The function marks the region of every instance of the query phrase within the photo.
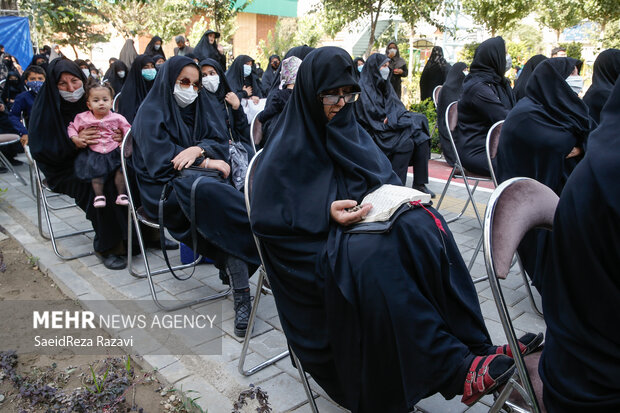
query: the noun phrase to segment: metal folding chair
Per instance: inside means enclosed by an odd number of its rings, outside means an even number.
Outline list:
[[[118,100],[121,94],[121,92],[119,92],[114,98],[113,100],[112,109],[114,112],[118,112]]]
[[[458,101],[454,101],[448,107],[445,115],[449,138],[455,155],[455,164],[450,174],[437,205],[437,209],[439,210],[446,193],[453,179],[462,179],[468,194],[468,198],[462,210],[458,215],[447,220],[448,223],[454,222],[462,216],[471,202],[478,222],[482,229],[482,219],[477,207],[473,196],[479,183],[483,181],[492,182],[492,178],[488,176],[477,175],[465,170],[462,165],[452,134],[456,128],[458,119]],[[470,188],[469,181],[473,181],[474,185]]]
[[[273,294],[271,290],[264,285],[267,278],[259,238],[253,234],[261,262],[258,275],[257,286],[253,305],[251,311],[246,334],[243,345],[238,366],[239,373],[245,376],[251,375],[271,365],[290,354],[297,368],[312,411],[318,413],[318,407],[317,407],[305,372],[300,362],[292,349],[283,352],[253,367],[246,370],[244,366],[246,357],[260,299],[262,293],[269,293]],[[263,150],[259,150],[250,162],[246,175],[245,188],[245,201],[249,218],[251,213],[250,200],[251,194],[253,190],[253,181],[256,164]]]
[[[495,190],[490,199],[485,214],[483,235],[485,261],[491,289],[509,346],[513,349],[519,349],[518,341],[503,294],[499,280],[507,277],[517,248],[524,235],[533,228],[552,229],[555,210],[560,199],[551,189],[531,178],[513,178],[503,183]],[[539,413],[541,408],[524,359],[519,351],[514,351],[513,356],[516,367],[515,373],[496,400],[489,412],[498,412],[507,400],[513,390],[517,390],[533,413]]]
[[[19,173],[18,173],[10,162],[0,150],[0,164],[5,166],[15,177],[19,181],[25,186],[29,185]],[[20,142],[20,136],[15,134],[0,134],[0,147],[11,145]]]
[[[251,141],[252,141],[254,146],[259,145],[262,140],[263,136],[262,127],[262,123],[258,120],[258,116],[262,111],[258,113],[257,113],[255,117],[253,119],[250,126]]]
[[[441,90],[443,86],[442,85],[438,85],[433,89],[432,96],[433,102],[435,106],[436,108],[438,104],[439,95]]]
[[[170,272],[169,268],[165,266],[159,269],[151,270],[147,252],[140,224],[159,230],[159,226],[158,222],[151,219],[146,215],[142,207],[136,208],[136,204],[131,190],[131,186],[128,178],[127,159],[130,156],[129,149],[131,145],[131,129],[126,134],[121,145],[121,166],[124,178],[127,194],[129,199],[128,212],[128,268],[131,275],[137,278],[147,278],[152,298],[156,305],[161,309],[167,311],[172,311],[198,304],[226,297],[231,293],[233,287],[229,287],[224,291],[173,306],[166,306],[159,301],[152,276]],[[134,228],[143,260],[145,271],[141,273],[135,270],[132,263],[133,237],[133,230]],[[173,271],[181,270],[196,265],[202,260],[202,256],[198,256],[193,263],[179,265],[171,267]]]

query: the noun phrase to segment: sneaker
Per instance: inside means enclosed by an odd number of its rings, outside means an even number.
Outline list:
[[[476,356],[471,364],[464,383],[464,388],[461,402],[469,406],[474,404],[485,395],[493,392],[508,381],[515,369],[514,361],[509,356],[498,354],[486,356]]]
[[[106,205],[106,197],[104,196],[96,196],[94,199],[93,206],[96,208],[104,208]]]
[[[533,334],[535,333],[527,333],[517,340],[520,348],[520,353],[524,356],[532,353],[539,349],[543,341],[544,336],[543,333]],[[508,356],[512,358],[513,354],[511,349],[509,345],[503,345],[495,348],[494,354],[503,354]]]
[[[249,320],[250,313],[252,308],[251,304],[250,289],[248,288],[241,291],[233,291],[235,316],[234,323],[234,332],[237,337],[245,337]]]
[[[430,195],[432,197],[430,198],[435,198],[436,196],[437,195],[424,184],[420,185],[413,184],[412,188],[419,191]]]

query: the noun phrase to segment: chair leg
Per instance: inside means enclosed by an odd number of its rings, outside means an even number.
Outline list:
[[[530,282],[528,278],[527,274],[523,266],[520,258],[518,254],[516,254],[517,265],[519,266],[519,270],[522,276],[526,290],[527,291],[531,306],[534,312],[542,318],[544,318],[543,312],[539,309],[536,303],[530,286]]]
[[[311,410],[314,413],[318,413],[319,411],[315,401],[305,372],[299,360],[293,350],[291,348],[291,355],[298,370],[302,384],[306,393]]]
[[[481,235],[480,239],[470,261],[468,265],[468,270],[471,274],[471,270],[476,259],[482,247],[483,243],[483,235]],[[474,279],[473,282],[475,284],[488,280],[488,275],[485,275]]]
[[[17,180],[21,182],[24,186],[25,186],[29,185],[27,183],[22,176],[18,173],[10,162],[1,151],[0,154],[0,163],[4,164],[7,169],[14,175]]]
[[[263,290],[264,278],[265,274],[262,265],[259,269],[259,273],[254,301],[249,318],[246,335],[243,344],[238,365],[238,372],[244,376],[249,376],[273,364],[283,358],[289,355],[289,351],[287,350],[257,365],[246,370],[245,367],[245,361],[249,347],[249,344],[254,325],[258,307]]]
[[[467,201],[471,201],[475,214],[479,224],[480,228],[483,228],[483,225],[481,217],[477,207],[475,203],[474,196],[475,191],[477,188],[480,181],[476,179],[473,188],[470,188],[469,184],[468,179],[464,179],[465,186],[469,196],[469,200]]]
[[[449,186],[454,176],[457,167],[453,167],[451,172],[445,185],[437,205],[436,209],[439,210]]]

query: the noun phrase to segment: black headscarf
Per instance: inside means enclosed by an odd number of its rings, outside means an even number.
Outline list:
[[[424,68],[420,78],[420,85],[421,101],[432,97],[432,93],[435,87],[441,85],[445,82],[448,72],[451,66],[444,58],[443,51],[440,46],[434,46],[430,56]]]
[[[465,63],[457,62],[451,68],[442,87],[438,100],[436,109],[439,135],[442,151],[446,160],[451,167],[456,161],[456,157],[449,139],[447,127],[445,121],[445,113],[449,104],[460,99],[463,88],[463,82],[465,78],[465,73],[463,73],[467,66]]]
[[[217,61],[224,70],[226,70],[226,57],[218,51],[217,44],[217,39],[220,38],[220,33],[216,32],[212,30],[207,30],[203,35],[198,43],[194,49],[193,54],[197,57],[199,61],[209,58]],[[216,34],[213,44],[209,43],[208,35],[212,33]]]
[[[45,69],[46,69],[48,64],[48,58],[46,55],[42,54],[38,54],[34,55],[29,65],[27,66],[36,65],[37,60],[42,59],[46,60],[45,61],[45,62],[39,65]]]
[[[110,67],[109,72],[107,79],[110,83],[116,94],[120,93],[126,80],[129,76],[129,70],[125,64],[125,63],[120,60],[116,60]],[[125,72],[124,78],[120,78],[118,75],[119,70]]]
[[[400,184],[400,180],[392,171],[391,165],[365,130],[356,122],[353,105],[345,105],[331,121],[327,122],[322,103],[316,98],[321,92],[344,86],[357,86],[350,56],[342,49],[335,47],[324,47],[311,52],[300,65],[294,90],[270,137],[270,143],[265,149],[255,175],[255,185],[262,189],[254,194],[252,201],[252,226],[256,232],[324,238],[330,227],[329,207],[335,199],[354,199],[359,201],[367,193],[385,183]],[[283,202],[274,203],[274,198]]]
[[[162,52],[157,54],[152,57],[155,64],[158,60],[163,59],[165,62],[166,60],[166,59]]]
[[[163,56],[165,60],[165,54],[163,48],[163,42],[162,38],[158,36],[154,36],[149,42],[146,47],[144,53],[146,55],[153,56],[159,55]],[[157,51],[154,46],[157,41],[162,42],[160,47]]]
[[[396,94],[390,82],[390,78],[384,80],[381,76],[379,68],[390,60],[386,55],[375,53],[368,58],[361,73],[359,84],[361,91],[360,99],[354,105],[358,121],[365,128],[382,151],[387,155],[397,152],[406,152],[413,149],[413,142],[421,143],[429,139],[428,132],[428,121],[424,115],[410,112],[405,107]],[[387,124],[383,123],[386,116],[388,120]]]
[[[12,70],[8,72],[3,90],[2,91],[2,100],[5,104],[9,104],[9,100],[15,100],[16,96],[26,90],[25,85],[21,77],[17,71]],[[16,77],[16,80],[9,80],[10,76]]]
[[[296,56],[303,61],[304,59],[314,48],[310,47],[306,45],[292,47],[286,54],[282,60],[284,60],[292,56]],[[280,79],[281,64],[277,70],[270,85],[264,88],[268,90],[268,94],[270,94],[274,91],[279,89],[281,78]]]
[[[361,57],[356,57],[353,61],[354,75],[359,82],[360,74],[358,67],[359,62],[361,62],[364,64],[365,64],[365,60]]]
[[[587,154],[574,171],[563,190],[555,215],[552,235],[552,246],[544,279],[543,307],[547,326],[545,346],[538,369],[544,386],[544,405],[550,413],[579,411],[590,412],[614,412],[620,410],[620,379],[618,367],[620,363],[620,331],[616,326],[620,325],[620,313],[616,310],[620,299],[620,280],[618,271],[620,260],[617,247],[620,243],[620,194],[618,160],[620,156],[620,80],[616,80],[615,85],[601,113],[599,127],[591,133]]]
[[[134,61],[138,55],[134,45],[134,41],[131,39],[127,39],[120,52],[119,56],[119,60],[123,61],[127,67],[131,67]]]
[[[275,76],[275,74],[278,69],[274,69],[271,64],[272,60],[276,58],[281,62],[280,56],[274,54],[269,57],[268,64],[264,72],[261,80],[263,91],[263,96],[266,96],[268,93],[271,85]]]
[[[514,91],[515,97],[517,101],[521,99],[525,96],[525,92],[527,83],[537,65],[543,61],[547,59],[547,57],[541,54],[539,54],[530,58],[525,64],[519,76],[515,82]]]
[[[620,50],[616,49],[609,49],[600,53],[594,63],[593,69],[592,84],[584,96],[583,100],[588,106],[590,111],[590,115],[598,124],[601,110],[608,98],[620,73]]]
[[[464,81],[464,88],[463,93],[467,94],[470,89],[477,83],[482,82],[487,84],[494,89],[502,104],[507,108],[512,108],[515,103],[514,95],[508,79],[504,77],[506,65],[506,48],[505,43],[502,37],[498,36],[484,41],[478,47],[475,52],[473,61],[470,67],[470,72]]]
[[[135,116],[140,105],[145,98],[155,81],[146,81],[141,72],[143,67],[148,63],[153,63],[152,57],[147,55],[139,55],[134,61],[128,73],[119,98],[118,107],[118,112],[126,118],[129,123],[132,123]]]
[[[77,114],[88,110],[85,96],[76,102],[72,103],[61,98],[57,86],[59,80],[62,73],[69,73],[78,78],[86,85],[86,78],[76,63],[67,59],[61,58],[51,61],[48,67],[46,79],[34,102],[30,118],[29,131],[29,147],[34,158],[39,164],[48,178],[56,172],[73,168],[73,159],[77,153],[76,147],[67,135],[67,127]]]
[[[252,87],[253,96],[263,97],[261,83],[258,77],[254,60],[250,56],[244,55],[239,55],[235,59],[226,72],[226,76],[229,85],[232,91],[237,94],[241,92],[244,85],[248,85]],[[244,65],[251,60],[252,63],[252,69],[250,75],[246,78],[244,75]]]

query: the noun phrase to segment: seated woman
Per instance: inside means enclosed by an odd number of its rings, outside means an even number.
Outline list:
[[[306,55],[308,55],[315,48],[305,45],[294,47],[288,50],[284,58],[285,59],[295,56],[303,61]],[[270,85],[265,86],[265,90],[267,90],[267,97],[273,93],[278,90],[281,83],[281,76],[280,78],[281,67],[279,67],[275,72],[273,79]]]
[[[365,194],[384,184],[401,184],[386,157],[356,120],[351,101],[360,88],[354,78],[352,61],[347,51],[334,47],[323,47],[309,54],[300,66],[295,89],[279,122],[282,127],[275,131],[256,167],[251,205],[251,227],[262,243],[263,255],[282,325],[288,342],[306,370],[335,401],[353,412],[411,412],[419,400],[440,391],[448,399],[464,392],[463,402],[471,404],[506,381],[513,368],[512,359],[505,355],[506,348],[492,345],[482,317],[475,288],[447,225],[432,207],[412,209],[398,217],[390,232],[347,234],[347,227],[361,220],[373,206],[365,205],[355,212],[347,210],[357,205]]]
[[[24,82],[22,82],[20,74],[16,71],[9,71],[7,77],[4,87],[2,90],[2,103],[4,103],[7,112],[10,111],[15,100],[18,95],[26,90]]]
[[[150,90],[157,74],[152,57],[145,55],[139,55],[132,64],[129,73],[118,98],[118,112],[125,117],[131,125],[140,105]]]
[[[30,116],[33,104],[35,99],[43,85],[46,75],[45,71],[41,66],[35,65],[27,68],[23,75],[24,81],[27,91],[23,92],[17,96],[9,114],[9,117],[15,129],[21,137],[20,141],[23,146],[28,145],[28,132],[26,128],[29,123]],[[25,125],[21,122],[23,117]]]
[[[99,132],[91,128],[81,131],[77,137],[71,140],[67,134],[67,127],[77,114],[88,110],[84,93],[84,85],[86,77],[77,64],[67,59],[59,58],[49,63],[47,79],[40,91],[31,112],[29,128],[29,144],[32,155],[47,179],[47,183],[53,191],[65,194],[75,199],[76,204],[86,213],[86,218],[92,223],[95,234],[93,243],[95,251],[108,269],[122,269],[126,267],[126,259],[120,255],[124,253],[123,241],[126,237],[127,212],[126,208],[111,203],[104,208],[96,208],[92,206],[94,195],[92,187],[89,183],[81,182],[75,177],[74,162],[79,151],[84,150],[88,145],[97,143]],[[103,192],[111,198],[115,190],[113,182],[107,182]],[[114,139],[120,142],[123,137],[119,129]]]
[[[593,120],[598,124],[600,120],[600,113],[608,98],[620,74],[620,50],[616,49],[609,49],[600,53],[595,60],[593,67],[592,83],[585,95],[583,96],[583,100],[589,108],[589,113]]]
[[[463,81],[466,76],[467,64],[460,62],[456,62],[451,68],[443,85],[439,94],[436,111],[439,136],[442,152],[446,161],[450,166],[454,166],[456,159],[452,145],[449,138],[447,126],[445,120],[445,115],[447,108],[452,102],[457,101],[461,98],[463,87]]]
[[[498,181],[502,182],[514,177],[525,176],[536,180],[544,184],[560,195],[569,176],[582,156],[584,143],[590,131],[591,123],[587,107],[565,80],[572,74],[576,74],[576,60],[571,58],[552,58],[539,64],[528,81],[525,97],[519,101],[509,114],[503,125],[498,149],[496,173]],[[535,286],[541,291],[541,277],[544,272],[541,266],[546,255],[550,233],[544,230],[538,230],[528,233],[521,244],[519,250],[522,261]]]
[[[249,287],[249,266],[254,270],[260,262],[250,230],[243,194],[232,185],[229,158],[229,138],[213,128],[209,121],[209,101],[206,94],[201,90],[201,77],[199,67],[187,56],[174,56],[161,67],[153,88],[141,106],[133,124],[132,133],[134,140],[132,162],[135,169],[143,207],[148,216],[157,217],[159,212],[159,200],[165,187],[171,190],[163,206],[163,223],[173,237],[189,245],[193,245],[192,223],[197,231],[197,252],[214,259],[218,268],[225,268],[233,287],[235,315],[235,334],[241,337],[245,336],[251,305]],[[190,223],[191,212],[195,207],[198,212],[195,222]],[[198,170],[185,169],[194,165]],[[203,177],[200,181],[193,185],[199,177]]]
[[[271,85],[275,76],[275,74],[279,67],[281,62],[281,57],[275,54],[269,57],[268,62],[269,62],[261,78],[261,82],[262,86],[263,96],[267,96]]]
[[[464,80],[462,97],[458,104],[458,122],[454,138],[460,158],[464,168],[473,173],[486,176],[490,175],[486,153],[486,136],[491,126],[499,120],[504,120],[516,102],[508,79],[503,76],[507,69],[505,41],[500,37],[494,37],[481,43],[476,50],[469,74]]]
[[[525,64],[518,77],[515,81],[514,89],[513,89],[516,101],[518,101],[525,97],[527,83],[533,72],[536,67],[543,61],[547,59],[547,57],[541,54],[539,54],[530,58]]]
[[[620,255],[618,249],[620,230],[620,194],[618,160],[620,156],[620,83],[616,83],[601,113],[600,126],[591,133],[585,157],[574,170],[564,188],[555,215],[548,266],[543,283],[545,294],[542,301],[547,327],[547,338],[538,369],[544,386],[543,397],[547,412],[598,412],[620,412],[620,313],[617,309],[620,301]]]
[[[125,63],[119,60],[115,60],[111,65],[105,78],[110,84],[115,92],[115,96],[120,93],[128,76],[129,71]]]
[[[395,93],[390,81],[390,59],[383,54],[375,53],[369,57],[362,70],[359,85],[361,89],[361,98],[354,106],[358,121],[370,135],[381,150],[388,158],[396,175],[400,178],[402,185],[406,184],[408,166],[412,160],[414,170],[413,188],[435,196],[426,186],[428,182],[428,160],[430,156],[430,140],[428,128],[428,120],[424,115],[408,111]]]
[[[232,91],[237,95],[239,99],[251,99],[254,104],[258,104],[261,97],[263,97],[261,83],[256,72],[256,68],[254,60],[250,56],[244,55],[240,55],[232,63],[226,73],[228,83]]]
[[[270,95],[267,99],[265,107],[257,116],[262,125],[262,131],[263,137],[259,147],[264,147],[268,139],[271,128],[275,123],[278,117],[282,112],[291,95],[294,88],[298,68],[302,60],[294,56],[292,56],[282,61],[280,74],[281,80],[280,88]]]

